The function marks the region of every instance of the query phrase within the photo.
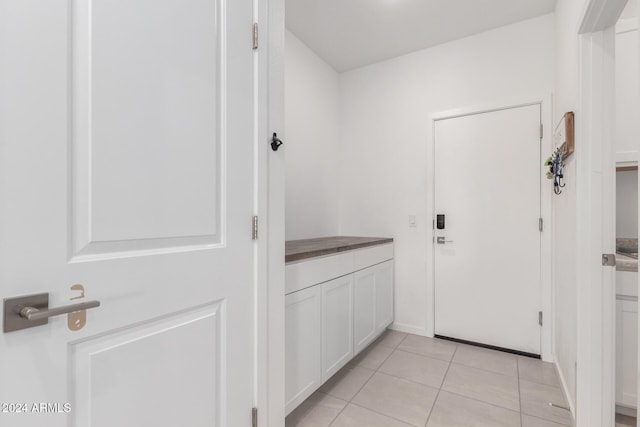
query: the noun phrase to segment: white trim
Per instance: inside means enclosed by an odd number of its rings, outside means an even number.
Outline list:
[[[429,333],[426,328],[419,327],[417,326],[399,323],[394,322],[387,328],[389,329],[400,332],[412,334],[422,336],[433,338],[433,334]]]
[[[628,0],[589,0],[585,5],[583,16],[578,33],[585,34],[598,32],[615,25],[618,18],[624,10]]]
[[[560,380],[562,391],[566,401],[569,405],[572,421],[572,425],[576,425],[575,413],[575,407],[572,400],[569,397],[567,382],[566,383],[565,377],[560,367],[561,366],[557,358],[554,355],[553,360],[554,364],[557,375]]]
[[[274,0],[262,1],[254,0],[255,21],[259,23],[259,46],[256,52],[257,110],[258,129],[256,137],[258,156],[258,174],[256,178],[258,188],[257,213],[259,217],[259,232],[257,244],[258,262],[257,333],[257,368],[256,380],[257,395],[253,399],[258,408],[258,426],[284,426],[285,421],[284,364],[284,217],[285,210],[284,203],[284,149],[273,152],[268,144],[273,131],[284,137],[284,0]]]
[[[554,237],[552,202],[553,192],[552,187],[544,175],[541,178],[541,213],[544,223],[541,244],[541,300],[544,322],[541,333],[541,358],[545,361],[552,361],[555,350],[554,345],[555,322],[554,324],[555,289],[553,279],[553,257]],[[541,161],[545,160],[545,153],[551,153],[553,142],[553,119],[552,96],[550,95],[541,100],[541,122],[545,129],[541,143],[542,156]]]
[[[544,127],[543,138],[541,142],[541,155],[551,152],[553,126],[552,125],[552,95],[519,97],[485,105],[473,106],[433,113],[428,116],[428,129],[427,152],[430,157],[428,161],[432,170],[429,176],[428,188],[433,189],[435,165],[434,149],[435,145],[435,122],[441,120],[491,112],[533,105],[541,105],[541,122]],[[553,292],[551,264],[552,246],[552,233],[551,189],[541,172],[541,214],[545,224],[541,239],[541,300],[544,322],[541,333],[541,356],[544,361],[553,361]],[[431,272],[427,277],[427,300],[426,304],[431,314],[428,318],[428,323],[424,331],[417,327],[420,332],[411,332],[433,337],[435,333],[435,301],[434,254],[432,242],[428,242],[427,271]],[[434,192],[430,191],[427,198],[427,210],[435,219]],[[394,324],[393,330],[410,331],[412,326]],[[432,241],[433,233],[427,237]]]
[[[618,0],[591,0],[585,12],[581,27],[580,46],[580,113],[577,117],[576,139],[580,145],[576,151],[577,249],[577,396],[576,420],[579,427],[610,427],[614,426],[615,410],[615,269],[602,266],[600,260],[601,254],[615,252],[615,147],[610,136],[615,134],[615,33],[614,28],[615,22],[626,2]]]

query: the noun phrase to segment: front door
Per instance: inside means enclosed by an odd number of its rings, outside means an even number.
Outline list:
[[[254,314],[254,260],[250,226],[253,213],[253,55],[250,36],[253,11],[251,1],[181,0],[0,1],[0,290],[2,298],[48,293],[49,309],[95,300],[101,302],[98,308],[50,317],[47,324],[0,334],[0,426],[101,427],[250,426],[253,394]],[[3,317],[18,316],[16,306],[8,305]]]
[[[435,124],[435,203],[436,215],[435,248],[435,330],[438,335],[539,355],[541,331],[539,320],[541,305],[541,238],[539,228],[540,206],[540,177],[542,166],[540,155],[540,104],[440,120]]]

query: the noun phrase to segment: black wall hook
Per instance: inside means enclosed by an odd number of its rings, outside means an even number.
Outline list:
[[[271,147],[273,151],[277,151],[280,146],[284,144],[283,143],[278,137],[277,139],[277,135],[274,131],[273,136],[271,142]]]

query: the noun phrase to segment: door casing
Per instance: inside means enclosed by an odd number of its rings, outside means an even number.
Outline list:
[[[513,99],[506,99],[501,102],[478,106],[472,106],[435,113],[428,117],[428,129],[427,152],[429,156],[428,162],[431,166],[431,173],[428,177],[427,187],[433,190],[427,195],[427,211],[431,211],[433,220],[436,216],[434,195],[435,189],[435,123],[440,120],[449,119],[468,115],[484,113],[525,106],[539,104],[541,108],[541,119],[544,129],[541,145],[542,154],[551,152],[552,131],[551,120],[551,94],[538,95],[534,94],[530,96],[524,96]],[[543,316],[543,322],[541,336],[541,358],[545,361],[553,361],[553,327],[552,316],[553,310],[551,264],[552,233],[551,222],[551,187],[542,175],[541,180],[541,211],[544,224],[544,230],[542,234],[541,249],[541,296]],[[432,315],[428,318],[427,334],[433,337],[435,332],[435,253],[432,241],[435,235],[433,232],[429,235],[427,265],[427,270],[431,272],[427,277],[427,296],[426,307]]]
[[[611,136],[615,134],[615,25],[628,0],[589,0],[584,11],[578,33],[580,45],[580,107],[576,138],[582,146],[577,152],[577,221],[577,310],[577,359],[576,422],[578,427],[613,427],[615,423],[615,268],[601,266],[599,262],[602,253],[615,253],[615,145]]]

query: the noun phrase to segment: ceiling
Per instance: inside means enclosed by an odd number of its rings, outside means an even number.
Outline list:
[[[552,12],[555,7],[556,0],[286,0],[286,27],[335,69],[340,72],[356,68],[510,24]]]

